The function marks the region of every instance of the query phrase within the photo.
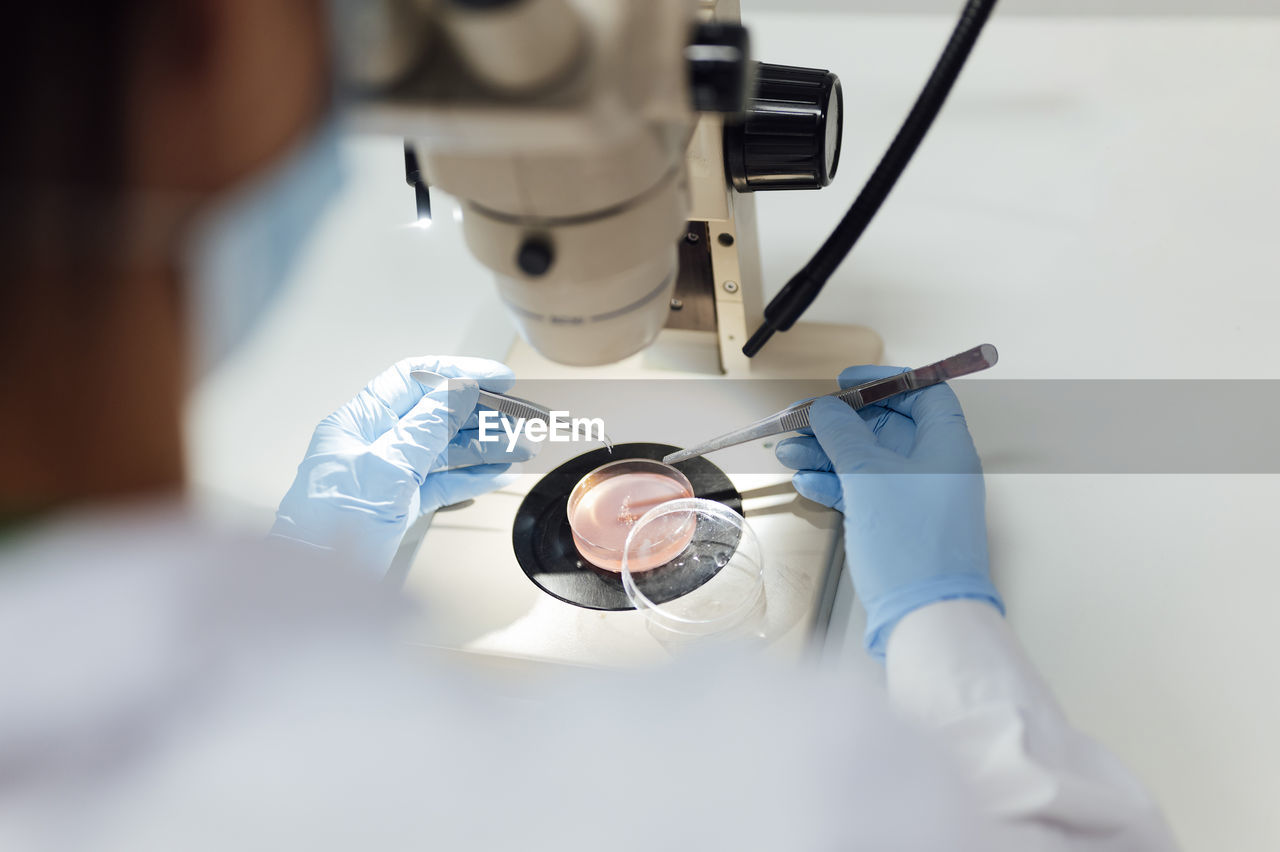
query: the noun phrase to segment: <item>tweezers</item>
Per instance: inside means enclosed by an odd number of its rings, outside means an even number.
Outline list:
[[[515,420],[526,419],[537,419],[549,422],[551,418],[551,410],[536,403],[513,396],[491,392],[479,389],[478,403],[503,414]],[[411,378],[429,387],[434,387],[449,380],[447,376],[424,370],[415,370],[410,373]]]
[[[844,402],[856,410],[902,393],[927,387],[990,368],[998,361],[998,352],[992,344],[982,345],[929,365],[827,394]],[[678,451],[662,458],[665,463],[673,464],[736,445],[808,427],[812,399],[798,403],[754,423],[712,439],[695,447]]]

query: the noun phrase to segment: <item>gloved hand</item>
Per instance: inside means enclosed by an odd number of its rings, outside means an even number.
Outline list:
[[[987,601],[1003,612],[1003,602],[990,580],[984,507],[985,493],[981,466],[956,395],[948,386],[939,385],[895,396],[857,412],[834,398],[818,398],[810,410],[811,435],[781,441],[774,452],[782,463],[798,471],[792,481],[800,494],[844,513],[846,555],[854,587],[868,615],[864,644],[875,657],[883,658],[888,636],[898,621],[910,611],[943,599],[972,598]],[[900,367],[850,367],[838,377],[842,388],[902,372]]]
[[[477,386],[499,393],[510,389],[515,379],[508,367],[486,359],[427,356],[402,360],[371,381],[352,401],[324,419],[317,428],[292,486],[281,503],[270,535],[338,552],[377,572],[386,572],[407,528],[424,513],[474,497],[500,486],[510,462],[526,460],[531,454],[526,444],[507,451],[507,441],[482,442],[478,441]],[[450,377],[450,382],[431,389],[410,378],[411,371],[420,369]]]

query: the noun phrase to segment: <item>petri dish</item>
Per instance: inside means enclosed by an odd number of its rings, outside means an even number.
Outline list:
[[[743,516],[715,500],[687,498],[665,502],[649,511],[632,526],[625,545],[621,573],[625,592],[636,609],[644,613],[651,626],[667,633],[683,636],[723,635],[752,622],[764,609],[764,560],[759,541]],[[683,549],[662,566],[649,566],[650,538],[672,527],[690,527]]]
[[[635,524],[651,510],[673,500],[692,498],[694,489],[688,479],[673,466],[649,459],[625,459],[606,464],[590,472],[575,485],[568,500],[567,513],[573,541],[580,555],[594,566],[616,574],[621,572],[625,545]],[[638,573],[666,564],[685,549],[694,532],[694,523],[675,515],[648,526],[644,540],[636,544],[632,557],[632,571]]]

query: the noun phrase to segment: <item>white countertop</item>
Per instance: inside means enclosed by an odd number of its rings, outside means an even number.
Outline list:
[[[1280,378],[1280,264],[1274,250],[1280,211],[1280,19],[997,18],[984,36],[949,106],[851,261],[841,269],[810,316],[871,326],[885,337],[886,363],[918,364],[987,340],[1001,347],[1000,378]],[[1280,592],[1280,553],[1272,534],[1280,476],[1038,475],[989,476],[989,514],[994,572],[1018,634],[1075,721],[1115,750],[1152,787],[1187,849],[1280,849],[1280,726],[1280,629],[1274,615]],[[259,522],[288,486],[314,424],[386,365],[410,353],[502,354],[511,337],[485,273],[467,254],[447,214],[427,233],[399,228],[413,211],[397,140],[365,140],[351,144],[353,185],[326,219],[290,290],[255,340],[199,388],[191,410],[193,479],[198,489],[226,497]],[[766,279],[775,290],[827,234],[903,117],[951,25],[949,17],[748,15],[760,59],[834,68],[845,86],[845,150],[837,182],[822,193],[770,194],[758,199]],[[856,613],[846,647],[858,654]],[[1224,441],[1230,438],[1230,412],[1223,412]]]

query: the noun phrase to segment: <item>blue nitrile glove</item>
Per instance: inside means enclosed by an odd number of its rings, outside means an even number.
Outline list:
[[[911,611],[940,600],[966,598],[985,600],[1003,612],[1001,598],[990,580],[984,507],[985,493],[981,465],[956,396],[948,386],[938,385],[892,397],[856,412],[835,398],[817,398],[809,412],[813,435],[786,439],[778,444],[776,454],[782,463],[796,470],[794,486],[801,495],[843,512],[846,550],[853,585],[867,612],[866,647],[876,657],[883,658],[888,636],[898,621]],[[900,367],[850,367],[838,377],[842,388],[902,372]]]
[[[515,380],[509,368],[497,362],[479,358],[426,356],[402,360],[371,381],[353,400],[324,419],[317,428],[292,486],[281,503],[270,535],[336,551],[377,572],[387,571],[406,530],[421,515],[477,496],[500,486],[510,462],[528,459],[529,447],[518,445],[508,453],[506,441],[479,442],[477,424],[477,385],[493,392],[506,392]],[[409,377],[410,371],[422,369],[450,377],[450,381],[431,390]]]

